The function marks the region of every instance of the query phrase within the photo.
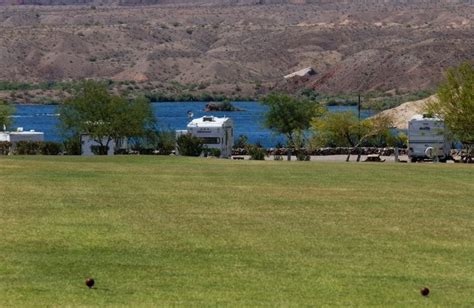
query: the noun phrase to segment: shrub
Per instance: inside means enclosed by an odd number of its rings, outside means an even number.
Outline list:
[[[124,155],[129,154],[129,151],[128,150],[123,148],[118,148],[120,149],[116,149],[114,152],[114,155]]]
[[[318,99],[319,95],[320,95],[315,89],[311,88],[305,88],[301,90],[300,90],[298,94],[300,95],[311,99],[314,100]]]
[[[17,141],[15,145],[15,153],[19,155],[36,155],[41,153],[42,142],[34,141]]]
[[[243,135],[239,135],[238,139],[235,142],[234,147],[237,148],[245,148],[247,146],[248,138],[247,136]]]
[[[391,146],[401,148],[406,148],[407,146],[408,139],[407,135],[403,132],[399,132],[397,135],[395,132],[388,132],[385,137],[384,135],[383,138],[384,144],[376,143],[371,146],[373,146],[377,147],[386,146]]]
[[[40,150],[41,154],[46,155],[60,155],[58,154],[62,153],[62,146],[61,144],[56,142],[46,141],[47,142],[42,142],[40,145]]]
[[[216,148],[205,148],[204,151],[205,155],[210,156],[217,157],[218,159],[221,155],[221,150]]]
[[[158,138],[157,133],[153,130],[147,130],[144,136],[134,136],[128,138],[128,146],[134,153],[145,154],[153,154],[155,150]],[[115,154],[124,154],[128,153],[128,150],[120,148],[115,149]]]
[[[45,155],[59,155],[62,151],[62,145],[59,143],[49,141],[43,142],[45,141],[18,141],[15,145],[15,154],[20,155],[36,155],[40,154]]]
[[[251,160],[263,160],[265,159],[266,151],[262,148],[257,145],[248,145],[247,148],[247,150]]]
[[[210,86],[210,83],[208,82],[202,82],[198,85],[198,89],[201,90],[205,89]]]
[[[1,141],[0,144],[0,155],[8,155],[10,151],[12,145],[11,142],[5,141]]]
[[[191,135],[192,134],[186,134],[179,136],[177,140],[177,146],[180,154],[184,156],[200,156],[203,151],[203,144],[202,139]]]
[[[160,154],[168,155],[174,151],[176,144],[176,135],[174,131],[172,130],[160,130],[156,132],[158,141],[157,144],[157,150],[158,150]]]
[[[310,161],[310,156],[303,150],[298,150],[296,154],[296,157],[298,161]]]
[[[142,148],[138,150],[138,153],[144,155],[150,155],[154,154],[154,149],[150,148]],[[126,150],[124,149],[120,149],[116,150],[116,153],[126,153]]]
[[[80,138],[77,136],[71,136],[73,137],[66,138],[63,142],[64,150],[64,154],[69,155],[81,155],[81,149]]]

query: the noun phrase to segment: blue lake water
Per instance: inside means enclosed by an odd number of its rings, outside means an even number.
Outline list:
[[[247,136],[250,143],[260,142],[264,146],[271,147],[280,141],[283,145],[286,142],[283,136],[275,134],[262,126],[263,115],[267,107],[257,102],[233,102],[233,105],[245,111],[235,112],[203,112],[206,102],[165,102],[163,103],[152,103],[152,108],[160,127],[164,129],[185,129],[188,122],[187,112],[192,111],[195,118],[201,117],[205,115],[213,115],[218,117],[227,116],[233,119],[234,123],[235,138],[242,134]],[[56,141],[61,141],[61,137],[57,127],[59,114],[55,105],[16,105],[13,117],[13,127],[23,127],[24,130],[33,130],[40,131],[45,133],[45,140]],[[328,106],[329,111],[349,111],[357,112],[357,106]],[[361,115],[364,118],[370,115],[370,110],[362,110]]]

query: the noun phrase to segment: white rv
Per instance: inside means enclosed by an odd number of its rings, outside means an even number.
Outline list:
[[[448,136],[448,133],[443,120],[435,117],[430,117],[426,115],[416,114],[408,121],[408,155],[411,161],[414,162],[418,160],[429,159],[433,159],[441,161],[445,161],[450,158],[451,142]]]
[[[212,116],[205,116],[200,118],[194,119],[187,124],[187,132],[194,136],[201,138],[205,147],[210,148],[215,148],[221,150],[221,157],[228,157],[232,155],[233,139],[233,121],[229,118],[226,117],[220,118]],[[182,131],[178,131],[178,133],[182,133]]]
[[[11,132],[7,131],[0,132],[0,141],[6,141],[11,142],[13,150],[16,146],[16,142],[23,141],[44,141],[44,133],[42,132],[37,132],[33,130],[28,131],[24,131],[22,127],[18,127],[16,131]]]

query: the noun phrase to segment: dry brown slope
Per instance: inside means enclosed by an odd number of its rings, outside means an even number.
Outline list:
[[[86,78],[90,77],[150,81],[212,84],[210,90],[221,87],[234,92],[238,86],[246,91],[252,91],[259,83],[272,83],[282,80],[283,75],[307,66],[313,66],[319,73],[308,85],[327,92],[389,90],[411,91],[433,86],[439,78],[443,69],[466,59],[474,59],[473,5],[448,5],[425,8],[414,6],[397,6],[355,7],[350,4],[338,3],[336,8],[327,4],[184,7],[153,6],[115,7],[66,6],[56,7],[0,7],[0,80],[36,81]]]

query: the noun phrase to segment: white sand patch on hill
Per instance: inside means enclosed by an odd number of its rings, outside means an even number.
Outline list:
[[[423,113],[423,110],[429,100],[437,100],[437,97],[434,95],[427,98],[420,100],[403,103],[403,104],[397,107],[390,109],[384,111],[379,114],[382,115],[386,115],[391,116],[394,122],[394,126],[400,129],[407,129],[408,125],[408,121],[413,115]]]

